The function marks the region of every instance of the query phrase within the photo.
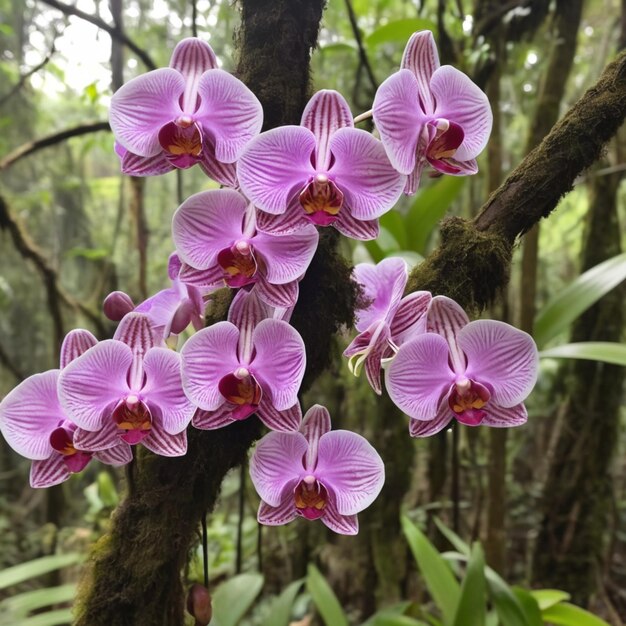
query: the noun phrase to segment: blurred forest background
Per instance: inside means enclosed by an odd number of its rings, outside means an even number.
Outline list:
[[[320,402],[329,408],[336,427],[348,427],[367,436],[386,460],[387,482],[378,500],[360,516],[361,532],[355,539],[331,535],[322,525],[299,520],[286,527],[262,529],[255,523],[258,500],[243,468],[227,476],[220,503],[208,520],[208,567],[212,588],[227,580],[240,584],[225,589],[216,604],[239,606],[240,614],[221,617],[220,625],[241,623],[279,626],[313,613],[311,597],[327,624],[362,623],[379,609],[398,605],[413,621],[380,621],[371,624],[451,623],[436,620],[438,560],[416,566],[409,549],[413,528],[420,527],[440,552],[480,539],[488,564],[508,581],[521,601],[535,602],[543,611],[567,598],[531,596],[524,589],[557,588],[614,626],[626,623],[626,419],[623,356],[600,354],[600,360],[542,359],[540,381],[528,402],[528,425],[509,431],[454,428],[428,440],[411,440],[406,419],[384,399],[376,398],[364,380],[350,375],[342,353],[350,334],[338,338],[334,367],[308,393],[305,405]],[[0,0],[0,398],[27,375],[56,367],[63,334],[74,327],[87,327],[103,339],[115,329],[101,314],[101,301],[110,291],[121,288],[137,302],[168,285],[167,260],[172,247],[170,216],[184,197],[211,186],[198,168],[150,179],[131,179],[120,174],[106,113],[115,86],[153,67],[166,66],[176,41],[196,33],[209,42],[227,71],[237,66],[238,4],[225,0]],[[334,88],[345,94],[355,115],[369,109],[377,86],[399,66],[403,48],[412,31],[430,29],[436,34],[442,63],[452,63],[470,75],[489,95],[494,113],[493,137],[480,159],[477,177],[425,179],[416,197],[406,198],[384,218],[380,240],[365,244],[342,242],[344,254],[355,263],[401,253],[411,265],[419,262],[437,244],[437,222],[446,215],[473,216],[507,174],[597,78],[605,65],[626,45],[626,0],[329,0],[324,15],[318,49],[312,54],[312,80],[315,88]],[[624,342],[626,188],[626,135],[611,142],[602,159],[579,179],[557,211],[517,247],[508,293],[490,314],[533,333],[541,351],[572,342]],[[78,565],[104,530],[124,490],[124,473],[95,463],[58,488],[36,491],[27,486],[29,464],[0,441],[0,625],[69,624],[67,606],[73,595]],[[188,581],[202,581],[202,548],[200,542],[186,573]],[[486,619],[510,626],[493,595],[489,607],[499,609]],[[601,622],[549,621],[549,615],[537,623],[595,624]],[[607,263],[581,280],[583,272],[603,262]]]

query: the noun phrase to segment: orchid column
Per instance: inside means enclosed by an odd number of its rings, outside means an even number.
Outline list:
[[[180,577],[200,519],[213,508],[225,473],[245,460],[248,448],[261,432],[256,416],[219,430],[201,431],[191,429],[188,434],[188,452],[186,456],[168,459],[140,454],[135,472],[134,490],[116,512],[111,531],[95,549],[92,566],[83,579],[77,606],[77,626],[109,626],[114,623],[135,626],[183,626],[185,596]],[[320,0],[242,0],[242,26],[239,33],[240,59],[237,73],[264,105],[265,129],[284,124],[298,124],[309,97],[309,57],[316,42],[324,1]],[[307,347],[307,367],[304,384],[312,382],[330,359],[331,336],[341,324],[352,324],[355,295],[350,279],[350,270],[335,250],[336,235],[323,233],[315,256],[300,287],[300,297],[290,323],[300,332]],[[230,296],[226,294],[223,311],[213,311],[213,322],[225,320]]]

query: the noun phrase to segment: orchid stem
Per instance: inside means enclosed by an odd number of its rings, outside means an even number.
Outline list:
[[[240,469],[240,481],[239,492],[238,511],[237,542],[236,565],[236,573],[238,574],[242,572],[243,549],[243,524],[244,516],[245,494],[245,478],[246,470],[245,463],[242,463]]]
[[[201,518],[202,532],[203,565],[203,571],[204,585],[208,590],[209,582],[208,554],[208,542],[207,531],[206,514],[206,510]]]
[[[369,110],[356,116],[353,121],[355,125],[363,121],[372,117],[372,110]]]
[[[125,467],[126,481],[127,479],[128,496],[132,496],[135,492],[135,479],[136,461],[135,452],[134,448],[131,448],[132,454],[132,458],[130,462]]]

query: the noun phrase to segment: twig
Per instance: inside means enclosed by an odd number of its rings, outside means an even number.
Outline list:
[[[377,90],[379,85],[372,70],[368,57],[363,44],[361,33],[359,28],[354,10],[352,5],[351,0],[345,0],[345,2],[351,26],[358,48],[360,62],[365,70],[374,92]]]
[[[242,463],[240,467],[240,480],[238,498],[238,520],[237,529],[236,552],[236,573],[240,574],[242,570],[243,558],[243,526],[245,511],[245,495],[246,473],[246,464]]]
[[[192,12],[192,25],[191,23],[192,30],[192,36],[194,37],[198,37],[197,22],[197,5],[196,0],[191,0]]]
[[[73,6],[62,3],[55,0],[39,0],[45,4],[60,11],[66,15],[74,15],[94,25],[108,33],[111,37],[121,42],[136,54],[142,61],[147,68],[151,70],[156,69],[156,65],[148,53],[141,48],[118,28],[111,26],[98,17],[89,14],[80,10]]]
[[[40,139],[25,143],[14,150],[4,157],[0,162],[0,171],[5,170],[21,159],[44,148],[58,144],[70,138],[101,131],[110,131],[110,126],[108,122],[97,122],[89,124],[84,124],[49,135]]]

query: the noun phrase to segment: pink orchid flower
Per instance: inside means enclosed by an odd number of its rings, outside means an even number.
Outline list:
[[[250,474],[254,485],[262,501],[258,513],[258,522],[267,525],[282,525],[300,516],[310,520],[320,519],[328,528],[340,534],[353,535],[358,533],[357,514],[369,506],[377,497],[384,483],[384,464],[377,452],[364,437],[352,432],[343,430],[331,431],[330,415],[324,406],[315,405],[307,411],[298,433],[270,433],[259,441],[250,462]]]
[[[58,399],[57,386],[60,370],[54,369],[28,377],[9,393],[0,404],[0,431],[10,446],[19,454],[31,460],[30,485],[35,488],[49,487],[65,481],[74,473],[81,472],[93,457],[107,464],[119,466],[130,462],[132,456],[129,445],[123,442],[107,450],[93,453],[78,449],[74,437],[77,427],[67,416]],[[60,364],[62,369],[98,342],[87,330],[75,330],[68,333],[62,344]]]
[[[393,357],[404,342],[426,330],[426,313],[432,298],[430,292],[419,291],[402,298],[408,277],[408,269],[405,261],[395,256],[384,260],[375,265],[365,263],[357,265],[353,271],[354,280],[361,285],[366,306],[357,310],[355,327],[360,332],[342,354],[350,359],[348,364],[351,372],[358,376],[363,365],[369,382],[376,393],[382,394],[380,370],[386,359]]]
[[[82,449],[93,451],[107,450],[119,444],[120,440],[132,445],[140,442],[151,451],[164,456],[180,456],[185,454],[187,447],[186,430],[195,408],[183,393],[180,370],[180,356],[174,351],[161,347],[163,340],[154,336],[149,319],[143,314],[134,312],[126,315],[120,323],[113,339],[98,343],[62,370],[58,385],[60,403],[72,421],[79,427],[75,434],[76,444]]]
[[[268,428],[281,431],[298,430],[302,417],[297,395],[304,374],[306,361],[304,342],[297,331],[282,319],[288,313],[283,309],[275,311],[262,302],[254,292],[243,293],[234,300],[229,311],[229,321],[220,322],[198,332],[187,341],[181,350],[183,383],[186,394],[199,409],[192,422],[195,427],[202,429],[215,429],[246,418],[255,413]]]
[[[438,296],[433,299],[427,317],[427,332],[404,344],[399,350],[386,373],[386,385],[390,398],[403,411],[411,417],[410,434],[416,437],[430,436],[444,429],[453,419],[470,426],[486,425],[496,427],[519,426],[527,421],[527,413],[523,402],[535,385],[538,371],[538,353],[534,340],[528,334],[500,321],[480,320],[470,322],[462,308],[450,298]]]
[[[406,178],[397,173],[389,162],[382,144],[369,133],[355,128],[348,104],[337,91],[324,90],[316,93],[305,108],[300,126],[285,126],[267,131],[252,140],[242,154],[237,166],[239,183],[243,192],[262,212],[259,217],[259,229],[280,234],[292,232],[311,222],[321,226],[332,225],[343,234],[356,239],[369,240],[378,236],[378,218],[395,204],[402,192]]]
[[[308,267],[317,247],[319,236],[313,224],[305,224],[301,231],[281,237],[257,231],[255,208],[239,193],[233,190],[222,189],[202,192],[189,197],[177,210],[173,219],[173,237],[179,256],[184,263],[180,278],[188,283],[216,289],[225,285],[235,288],[253,286],[262,300],[275,307],[289,307],[294,305],[298,296],[298,282]]]
[[[440,66],[436,45],[430,30],[413,33],[405,49],[400,70],[386,79],[377,90],[372,109],[373,117],[391,163],[400,172],[409,176],[405,193],[412,194],[416,191],[423,167],[428,163],[438,172],[455,175],[475,174],[478,168],[475,159],[487,143],[492,128],[492,114],[487,97],[467,76],[452,66]]]
[[[160,174],[176,168],[184,169],[200,162],[208,175],[223,184],[234,185],[234,163],[247,143],[260,132],[263,117],[261,104],[251,91],[238,79],[218,68],[215,54],[208,44],[196,38],[189,38],[180,42],[173,52],[169,68],[161,68],[134,78],[120,88],[111,98],[110,123],[118,145],[116,150],[122,161],[122,169],[125,173],[140,176]]]

